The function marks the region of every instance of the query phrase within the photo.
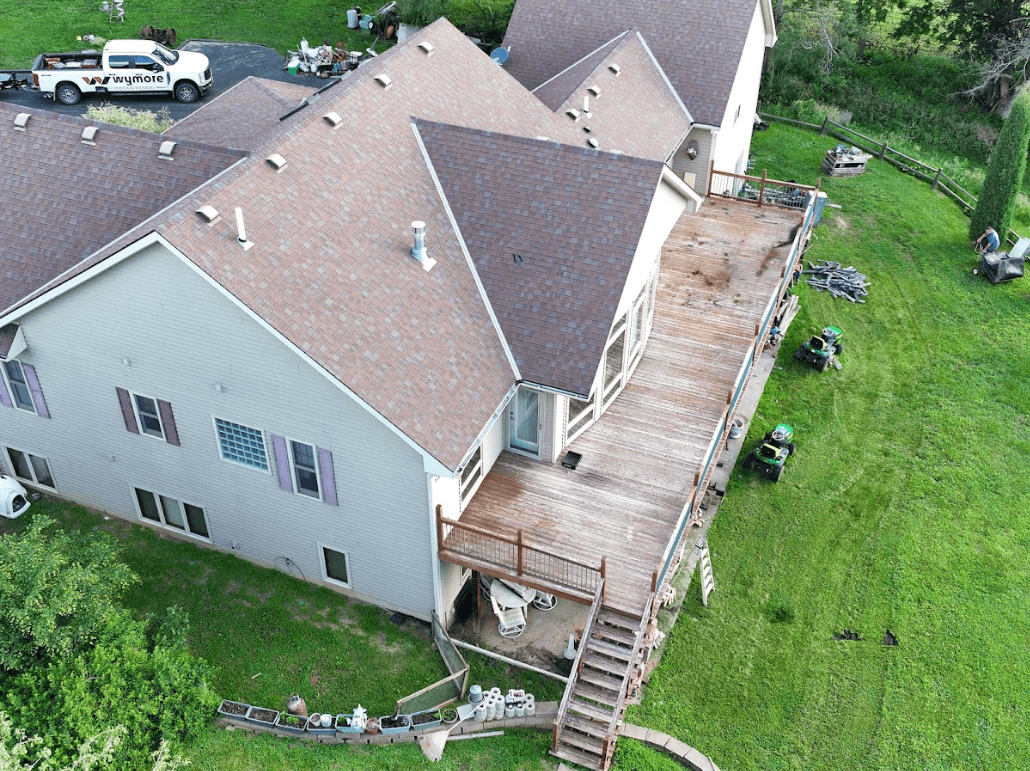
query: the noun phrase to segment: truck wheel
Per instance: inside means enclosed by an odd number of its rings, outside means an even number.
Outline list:
[[[177,101],[184,103],[194,103],[200,98],[200,92],[196,85],[189,81],[185,81],[176,85],[174,94]]]
[[[58,102],[65,105],[75,105],[81,100],[81,93],[77,87],[71,83],[62,83],[55,89],[55,97]]]

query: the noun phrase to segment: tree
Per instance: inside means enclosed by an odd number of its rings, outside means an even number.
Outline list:
[[[114,542],[91,533],[70,536],[59,530],[53,533],[46,532],[52,523],[47,517],[37,516],[23,534],[5,536],[0,544],[0,670],[21,671],[44,658],[58,658],[71,655],[96,639],[97,631],[110,613],[116,597],[137,579],[131,571],[117,560]]]
[[[970,223],[971,238],[976,238],[989,226],[994,227],[1003,240],[1009,228],[1017,194],[1020,190],[1026,165],[1028,146],[1030,142],[1030,90],[1025,86],[1013,102],[1010,114],[997,139],[989,161],[982,192]]]

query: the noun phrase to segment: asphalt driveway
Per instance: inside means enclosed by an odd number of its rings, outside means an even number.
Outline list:
[[[230,43],[192,39],[178,48],[203,53],[209,58],[214,80],[211,90],[197,103],[183,104],[164,96],[127,96],[101,97],[84,95],[81,103],[71,106],[62,105],[32,90],[9,90],[0,92],[0,101],[66,114],[84,116],[89,106],[109,101],[117,106],[154,111],[167,107],[173,120],[180,121],[204,104],[249,76],[319,87],[327,85],[327,81],[310,76],[291,75],[286,72],[284,56],[266,46],[244,43]]]

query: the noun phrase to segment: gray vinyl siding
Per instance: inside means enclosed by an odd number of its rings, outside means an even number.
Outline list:
[[[22,318],[29,347],[20,359],[35,366],[52,415],[50,421],[22,410],[0,406],[0,444],[47,457],[61,496],[138,522],[132,487],[139,487],[204,508],[213,545],[264,565],[286,556],[310,579],[323,579],[318,543],[349,554],[350,592],[384,606],[427,618],[433,607],[429,509],[426,474],[419,454],[176,257],[157,244]],[[271,453],[271,433],[331,451],[339,506],[280,490]],[[181,446],[126,430],[115,387],[171,402]],[[217,417],[264,431],[269,467],[268,473],[221,459],[213,418]]]
[[[695,176],[695,180],[692,186],[697,193],[703,196],[707,195],[709,190],[708,179],[711,167],[713,143],[713,133],[708,129],[694,127],[688,134],[682,145],[675,153],[670,164],[673,170],[680,179],[684,179],[684,174],[692,172]],[[698,155],[692,161],[687,154],[687,150],[691,142],[698,142]]]

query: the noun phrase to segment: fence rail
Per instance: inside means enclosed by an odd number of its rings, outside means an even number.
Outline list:
[[[762,118],[819,131],[821,135],[829,135],[848,142],[905,172],[930,183],[932,190],[939,190],[957,203],[968,216],[977,206],[977,198],[944,173],[943,167],[934,168],[889,146],[887,141],[882,142],[833,121],[827,115],[822,124],[815,124],[761,112]],[[1006,233],[1006,240],[1010,245],[1016,243],[1021,236],[1010,228]]]
[[[442,506],[437,506],[436,511],[439,550],[441,559],[474,568],[507,575],[522,584],[577,601],[589,600],[603,581],[606,570],[606,560],[602,559],[597,568],[525,543],[522,529],[517,530],[514,538],[443,517]]]

